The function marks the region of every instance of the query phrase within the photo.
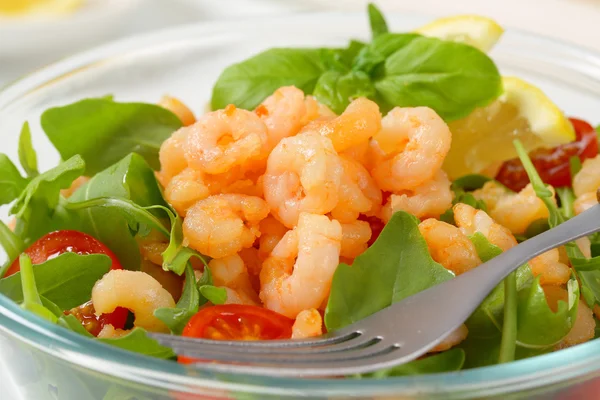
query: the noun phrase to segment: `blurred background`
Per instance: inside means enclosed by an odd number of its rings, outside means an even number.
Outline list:
[[[363,11],[367,0],[0,0],[0,87],[40,67],[79,51],[96,46],[105,42],[151,30],[162,29],[175,25],[224,19],[246,19],[291,13],[323,11]],[[599,30],[597,22],[600,16],[600,0],[458,0],[450,1],[428,0],[377,0],[377,4],[386,12],[419,12],[437,16],[461,13],[482,14],[494,18],[503,26],[531,31],[551,36],[600,51]]]

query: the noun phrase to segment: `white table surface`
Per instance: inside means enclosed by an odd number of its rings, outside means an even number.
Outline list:
[[[600,0],[457,0],[451,1],[429,0],[379,0],[375,2],[386,12],[414,11],[439,16],[458,14],[480,14],[494,18],[504,27],[526,30],[574,43],[600,52],[600,28],[598,24],[600,17]],[[260,15],[282,15],[293,12],[306,12],[322,10],[342,10],[361,11],[365,9],[367,1],[361,0],[200,0],[143,0],[136,19],[114,35],[122,37],[149,30],[197,21],[249,17]],[[67,55],[71,51],[40,50],[19,57],[6,59],[0,51],[0,86],[30,71]],[[0,400],[20,400],[21,398],[14,389],[13,383],[7,378],[6,367],[0,359]],[[90,40],[73,51],[98,45],[98,41]]]

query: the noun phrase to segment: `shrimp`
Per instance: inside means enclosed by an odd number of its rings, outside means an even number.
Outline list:
[[[419,224],[419,230],[426,242],[432,258],[443,266],[457,275],[461,274],[476,267],[482,263],[480,258],[472,241],[458,228],[450,224],[430,218],[425,220]]]
[[[296,228],[286,233],[268,258],[264,261],[260,276],[261,285],[260,298],[266,308],[276,311],[291,318],[295,318],[301,311],[312,308],[318,308],[328,296],[333,275],[338,265],[342,236],[342,229],[338,221],[329,220],[328,216],[305,213],[301,213]]]
[[[547,207],[544,203],[535,193],[532,185],[530,183],[517,194],[506,195],[497,200],[495,207],[490,209],[490,216],[496,221],[507,228],[514,234],[523,234],[531,223],[539,219],[547,219],[549,214]],[[553,195],[555,191],[551,188]]]
[[[260,282],[259,277],[262,266],[263,259],[260,257],[258,248],[253,247],[249,247],[241,250],[238,254],[240,256],[244,263],[248,272],[249,277],[254,293],[258,293],[260,290]]]
[[[222,258],[238,253],[241,249],[251,247],[256,239],[260,234],[258,227],[259,222],[267,216],[269,212],[268,206],[265,201],[257,197],[234,194],[222,194],[209,197],[194,204],[188,211],[183,223],[184,244],[197,250],[201,253],[214,258]]]
[[[188,165],[185,157],[184,150],[188,133],[187,128],[181,128],[175,132],[166,140],[162,144],[159,151],[159,158],[161,169],[157,174],[157,178],[164,188],[166,187],[172,178],[183,171]]]
[[[569,333],[555,347],[556,350],[567,348],[590,340],[594,338],[596,324],[594,319],[592,310],[587,305],[584,299],[579,300],[575,322]],[[567,290],[559,286],[551,286],[542,286],[544,291],[548,305],[553,312],[557,311],[559,299],[568,303],[568,294]]]
[[[358,162],[368,170],[372,168],[370,155],[371,151],[371,140],[366,140],[358,144],[349,148],[343,152],[340,152],[340,155]]]
[[[440,168],[449,150],[451,141],[451,133],[445,122],[431,109],[426,107],[406,108],[395,107],[382,120],[382,129],[373,137],[375,144],[384,155],[371,171],[373,177],[383,191],[393,191],[412,190],[426,182],[431,180]]]
[[[266,259],[288,230],[284,225],[272,216],[269,216],[261,221],[259,227],[261,234],[259,241],[259,248],[258,255],[262,260]]]
[[[360,163],[344,156],[340,156],[343,172],[340,183],[340,188],[337,205],[331,212],[332,217],[342,222],[351,222],[357,219],[361,213],[369,216],[377,215],[381,206],[382,196],[381,192],[368,172]]]
[[[349,259],[353,259],[360,255],[367,249],[369,241],[371,237],[371,228],[368,222],[357,220],[350,223],[341,223],[342,230],[342,234],[340,256]]]
[[[459,229],[467,236],[472,235],[478,232],[484,235],[490,243],[499,247],[504,251],[515,246],[517,242],[511,232],[505,227],[497,223],[484,211],[476,209],[466,204],[459,203],[453,206],[454,216],[455,221]]]
[[[154,316],[154,311],[159,308],[175,308],[175,302],[172,296],[157,280],[144,272],[124,270],[111,270],[100,279],[93,287],[91,299],[94,306],[96,315],[111,313],[118,307],[127,308],[135,314],[134,326],[154,332],[170,332],[164,323]]]
[[[166,200],[180,215],[185,217],[189,208],[197,202],[208,197],[212,193],[205,182],[205,174],[199,171],[190,168],[186,168],[172,178],[165,187],[164,194]]]
[[[259,299],[252,285],[248,270],[243,260],[237,253],[223,258],[211,260],[208,265],[212,274],[214,286],[224,287],[236,292],[237,296],[243,301],[243,304],[251,304],[255,305],[259,304]]]
[[[299,339],[319,336],[323,334],[323,323],[321,315],[315,308],[301,311],[297,316],[292,328],[292,339]]]
[[[140,270],[151,276],[159,282],[172,296],[175,301],[178,301],[181,295],[183,287],[183,277],[176,274],[170,271],[165,271],[162,267],[163,260],[162,253],[166,250],[168,243],[163,242],[153,239],[137,239],[143,260],[142,260]]]
[[[572,186],[576,197],[579,197],[586,193],[593,192],[595,193],[600,186],[600,154],[594,158],[584,160],[581,170],[574,176]]]
[[[265,199],[269,205],[273,216],[289,228],[294,228],[302,211],[315,214],[325,214],[334,209],[338,202],[338,196],[343,169],[339,157],[334,150],[330,140],[315,133],[306,133],[282,139],[268,157],[267,167],[263,182]]]
[[[329,107],[324,104],[319,102],[314,96],[307,95],[305,99],[305,103],[307,110],[307,118],[305,119],[304,124],[308,123],[310,121],[328,121],[333,119],[338,116]]]
[[[437,218],[452,206],[452,192],[450,188],[450,182],[445,172],[439,170],[431,181],[426,182],[415,188],[411,191],[406,191],[402,194],[392,194],[388,202],[383,208],[381,215],[383,220],[388,221],[395,212],[402,210],[414,215],[420,219],[430,217]]]
[[[437,345],[433,349],[429,350],[429,353],[440,352],[446,351],[455,346],[459,344],[467,338],[468,334],[468,329],[465,324],[463,324],[453,331]]]
[[[589,192],[581,195],[574,201],[573,206],[575,214],[578,215],[588,209],[594,205],[598,204],[598,201],[596,192]]]
[[[254,161],[265,158],[267,154],[267,128],[260,118],[254,113],[229,105],[225,109],[212,112],[204,115],[194,124],[183,129],[187,131],[186,147],[184,148],[185,158],[191,168],[210,174],[217,174],[226,172],[235,166],[245,167]]]
[[[334,147],[337,152],[342,152],[360,144],[368,140],[376,134],[381,128],[381,115],[378,105],[372,101],[365,98],[358,98],[350,103],[342,114],[338,117],[320,124],[317,129],[320,134],[330,139]]]
[[[561,285],[566,283],[570,280],[571,271],[568,265],[566,265],[560,261],[559,253],[559,249],[552,249],[530,260],[528,264],[534,277],[540,276],[540,284],[545,285]]]
[[[505,187],[494,180],[492,180],[485,183],[481,188],[476,190],[471,193],[476,199],[484,202],[488,210],[493,210],[500,199],[502,199],[511,194],[511,192]]]
[[[181,121],[184,126],[189,126],[196,122],[196,118],[190,109],[186,105],[176,98],[168,96],[163,96],[158,104],[160,106],[170,111],[178,117]]]
[[[260,117],[267,127],[268,137],[268,150],[272,149],[284,138],[296,135],[305,124],[310,120],[317,118],[319,114],[319,104],[314,98],[310,97],[305,98],[304,93],[299,89],[293,86],[286,86],[278,89],[258,106],[254,112]]]

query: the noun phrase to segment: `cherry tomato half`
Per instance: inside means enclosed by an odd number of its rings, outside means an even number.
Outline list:
[[[31,259],[33,264],[40,264],[48,260],[66,252],[73,252],[79,254],[104,254],[110,257],[112,261],[111,269],[123,269],[114,253],[98,240],[91,236],[78,231],[68,230],[62,230],[49,233],[32,244],[25,252]],[[66,312],[68,314],[72,314],[79,319],[89,332],[96,336],[106,324],[111,324],[118,329],[124,329],[128,315],[128,310],[120,307],[110,314],[103,314],[96,317],[91,301],[80,306]],[[19,272],[20,268],[19,259],[16,259],[7,271],[5,276],[9,276]]]
[[[230,304],[210,306],[202,309],[192,317],[184,329],[182,336],[218,340],[264,340],[287,339],[291,337],[294,320],[270,310],[256,306]],[[179,362],[186,363],[197,361],[180,355]]]
[[[588,123],[580,119],[570,118],[570,121],[575,129],[576,137],[575,141],[549,149],[539,149],[534,151],[529,154],[531,160],[543,181],[555,187],[571,186],[570,162],[571,157],[578,156],[581,161],[587,158],[594,158],[598,153],[598,138],[595,129]],[[517,158],[504,162],[496,177],[497,180],[509,188],[514,191],[519,191],[529,183],[528,177],[519,159]]]

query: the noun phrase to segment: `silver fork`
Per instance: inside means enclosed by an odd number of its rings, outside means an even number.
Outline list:
[[[465,321],[492,290],[511,272],[532,258],[549,250],[600,230],[600,203],[588,210],[558,226],[524,242],[474,269],[455,278],[407,298],[349,326],[314,339],[263,341],[223,341],[189,338],[160,334],[148,334],[162,344],[171,347],[177,354],[206,360],[193,365],[199,369],[223,372],[279,376],[329,376],[371,372],[409,362],[426,353]]]

